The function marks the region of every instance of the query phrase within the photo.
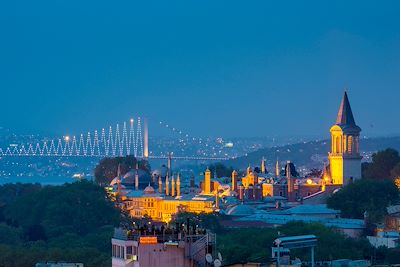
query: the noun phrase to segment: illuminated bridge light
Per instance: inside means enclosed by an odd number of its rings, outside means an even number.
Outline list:
[[[149,151],[147,142],[144,144],[144,138],[147,133],[142,128],[141,118],[139,116],[135,121],[132,117],[127,125],[125,121],[120,128],[119,123],[114,127],[110,126],[108,131],[103,127],[100,132],[96,130],[82,134],[70,136],[66,135],[61,138],[55,139],[46,139],[40,142],[22,145],[12,143],[6,149],[0,148],[0,157],[9,156],[25,156],[58,157],[110,157],[132,155],[138,158],[145,158],[145,151]],[[231,159],[228,157],[217,157],[215,153],[212,157],[208,156],[201,148],[197,153],[203,156],[176,156],[171,153],[173,159],[184,160],[216,160],[221,161]],[[202,139],[193,137],[179,129],[160,122],[160,123],[173,132],[180,135],[179,142],[187,147],[189,139],[196,141],[202,145]],[[157,156],[151,152],[148,158],[159,159],[167,159],[169,154]],[[186,140],[182,139],[182,135],[186,137]],[[186,150],[181,149],[182,152]]]

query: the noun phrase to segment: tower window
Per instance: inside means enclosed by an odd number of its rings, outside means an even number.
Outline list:
[[[336,143],[335,141],[336,145],[336,151],[334,152],[338,153],[341,153],[341,140],[340,136],[337,136],[335,139]]]
[[[349,136],[348,139],[348,153],[351,154],[353,153],[353,136]]]

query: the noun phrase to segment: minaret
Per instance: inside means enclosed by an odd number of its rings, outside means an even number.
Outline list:
[[[190,179],[190,192],[194,193],[195,191],[195,178],[193,173]]]
[[[165,184],[165,193],[168,197],[169,193],[169,178],[167,174]]]
[[[171,196],[174,197],[175,195],[175,182],[174,175],[172,175],[171,184]]]
[[[278,177],[280,176],[279,162],[277,158],[276,162],[275,171],[275,176]]]
[[[118,179],[117,182],[118,184],[117,183],[118,193],[119,197],[121,194],[121,175],[120,168],[120,164],[118,164],[117,175]]]
[[[232,175],[232,184],[231,191],[234,192],[238,190],[237,179],[238,181],[238,174],[236,170],[233,170]]]
[[[361,128],[356,125],[350,104],[348,98],[347,93],[345,92],[340,106],[336,122],[330,129],[331,137],[331,152],[329,153],[330,169],[331,180],[333,184],[340,185],[351,183],[354,180],[361,179],[361,160],[362,158],[359,151],[359,139]]]
[[[139,188],[139,181],[138,168],[138,164],[136,161],[136,165],[135,180],[135,189],[138,190]]]
[[[266,173],[265,159],[263,156],[261,163],[261,173],[264,174]]]
[[[171,167],[172,155],[169,151],[168,155],[167,164],[168,171],[167,175],[170,176],[171,174]]]
[[[176,185],[177,197],[180,197],[181,194],[180,189],[181,182],[180,181],[180,176],[179,172],[177,176]]]
[[[287,182],[288,200],[289,201],[293,201],[294,186],[293,181],[291,174],[291,170],[290,166],[291,162],[289,161],[287,161],[286,170]]]
[[[162,179],[160,174],[158,181],[158,186],[159,184],[158,190],[161,195],[163,189],[162,188]]]
[[[204,194],[210,194],[211,192],[211,171],[207,168],[205,172],[204,189]]]

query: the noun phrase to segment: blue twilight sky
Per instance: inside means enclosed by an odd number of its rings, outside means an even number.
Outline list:
[[[348,88],[350,100],[357,123],[363,128],[364,134],[383,135],[400,133],[400,15],[400,1],[152,1],[73,1],[69,0],[33,1],[0,1],[0,83],[1,97],[0,126],[24,133],[46,132],[57,133],[81,132],[96,129],[140,115],[149,117],[150,122],[166,121],[195,135],[228,136],[254,136],[304,134],[326,135],[330,125],[334,122],[344,88]]]

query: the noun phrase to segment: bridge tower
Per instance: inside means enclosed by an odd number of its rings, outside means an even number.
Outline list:
[[[149,142],[148,137],[149,139],[148,134],[149,134],[148,131],[148,123],[147,118],[144,118],[144,148],[143,155],[146,160],[149,156]]]

